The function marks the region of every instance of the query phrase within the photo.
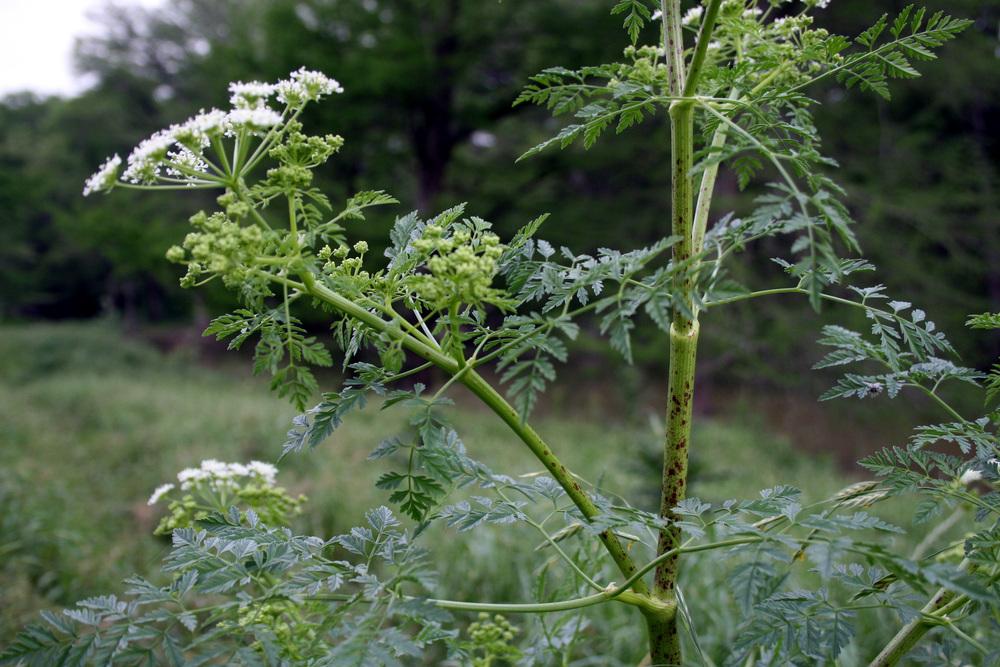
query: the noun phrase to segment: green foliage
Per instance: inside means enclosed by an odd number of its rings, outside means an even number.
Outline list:
[[[887,14],[883,14],[873,25],[864,31],[854,40],[866,50],[847,56],[836,72],[837,79],[850,88],[856,85],[862,90],[871,91],[886,99],[890,99],[888,79],[905,79],[921,76],[910,61],[928,61],[937,58],[931,49],[938,48],[972,25],[973,21],[948,16],[942,11],[936,12],[924,21],[926,10],[909,4],[893,20],[890,28]],[[879,45],[879,39],[887,28],[891,39]],[[838,43],[836,47],[844,47],[847,43]]]
[[[85,193],[120,189],[221,189],[217,211],[196,213],[191,234],[167,256],[187,267],[186,288],[219,278],[244,307],[215,321],[207,331],[237,347],[256,334],[254,371],[271,373],[273,390],[302,410],[319,386],[309,367],[333,365],[333,354],[291,314],[309,301],[330,315],[333,342],[343,351],[344,388],[293,421],[284,452],[316,447],[373,394],[384,396],[383,408],[408,408],[409,430],[380,444],[370,458],[398,464],[375,482],[415,525],[411,531],[384,505],[366,511],[366,524],[325,541],[280,527],[300,503],[273,483],[273,467],[209,462],[180,474],[181,490],[161,528],[172,531],[173,548],[165,560],[166,587],[133,579],[129,602],[110,596],[91,598],[21,635],[0,662],[208,662],[395,665],[437,649],[484,666],[500,658],[542,665],[553,652],[567,661],[581,622],[560,624],[571,639],[557,639],[541,620],[542,637],[514,647],[514,630],[501,615],[470,626],[466,642],[444,610],[559,614],[615,601],[638,608],[649,627],[651,661],[681,662],[680,623],[700,652],[699,629],[678,585],[678,560],[709,551],[731,572],[732,600],[741,611],[724,664],[837,661],[852,641],[861,610],[882,609],[911,620],[887,646],[909,645],[933,624],[995,640],[997,497],[997,413],[967,420],[938,393],[949,379],[980,388],[984,375],[939,357],[955,351],[921,309],[885,298],[882,287],[847,286],[851,300],[828,292],[871,264],[838,256],[858,248],[842,189],[824,173],[836,163],[822,154],[806,88],[828,76],[888,96],[887,79],[915,76],[912,66],[970,23],[908,9],[890,26],[884,16],[855,40],[866,50],[843,56],[850,41],[813,27],[808,14],[778,21],[737,1],[710,0],[703,15],[691,12],[684,22],[701,26],[688,62],[681,44],[661,63],[661,47],[629,47],[625,62],[579,70],[545,69],[520,98],[581,119],[529,153],[580,138],[589,148],[614,121],[618,133],[657,113],[669,113],[673,138],[673,235],[636,250],[579,254],[536,237],[544,217],[530,222],[505,246],[490,224],[456,205],[425,221],[417,212],[397,217],[382,266],[366,265],[367,240],[349,241],[365,207],[395,202],[381,191],[356,194],[338,216],[314,181],[314,171],[344,146],[339,135],[307,136],[298,118],[310,103],[344,90],[337,81],[303,67],[277,83],[232,83],[232,110],[210,110],[150,136],[133,151],[119,180],[120,159],[112,156],[87,183]],[[805,505],[797,489],[780,484],[755,498],[714,503],[685,497],[699,313],[708,308],[774,293],[806,294],[815,309],[828,301],[861,309],[871,321],[871,338],[837,325],[826,327],[821,343],[834,348],[817,366],[878,365],[881,374],[846,373],[824,399],[921,390],[954,420],[918,428],[908,446],[885,449],[862,462],[881,479]],[[661,511],[649,512],[571,473],[526,419],[581,326],[574,320],[593,312],[611,348],[632,361],[631,335],[640,310],[668,335],[671,362]],[[487,603],[429,598],[435,574],[417,539],[435,525],[465,531],[498,524],[538,533],[553,557],[534,579],[535,603]],[[448,388],[460,383],[494,412],[546,470],[523,479],[500,474],[471,457],[445,414]],[[923,540],[911,558],[888,548],[903,529],[868,510],[884,499],[914,490],[925,495],[914,520],[924,522],[944,505],[973,507],[977,532],[964,541],[964,559],[949,545],[927,558]],[[757,239],[792,235],[787,257],[774,259],[796,286],[753,292],[728,278],[730,257]],[[745,220],[726,215],[710,232],[706,228],[717,166],[731,162],[745,188],[766,165],[772,179]],[[634,45],[651,13],[643,2],[615,4]],[[423,384],[398,385],[432,365],[449,378],[428,398]],[[600,544],[625,581],[601,585],[608,574],[590,552]],[[510,391],[508,403],[477,370],[491,361]],[[693,128],[701,138],[694,172],[704,175],[696,209],[693,194]],[[663,30],[678,36],[681,20],[669,2]],[[797,567],[807,567],[812,587],[795,587]],[[549,569],[560,568],[556,596],[549,595]],[[987,650],[972,638],[961,659]],[[919,609],[914,601],[936,589],[931,603]],[[941,444],[957,446],[958,454],[931,449]],[[381,364],[352,361],[367,352]],[[150,503],[174,489],[158,488]],[[886,28],[894,39],[878,45]]]
[[[612,14],[625,14],[623,26],[628,34],[633,44],[637,41],[641,30],[647,21],[651,20],[652,15],[650,9],[645,0],[621,0],[612,8]]]

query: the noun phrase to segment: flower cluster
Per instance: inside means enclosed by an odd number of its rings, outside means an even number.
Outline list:
[[[291,73],[288,80],[279,81],[275,86],[278,100],[285,103],[291,107],[299,107],[310,101],[315,101],[326,95],[345,92],[343,87],[334,79],[328,77],[320,72],[308,70],[304,67]]]
[[[116,154],[106,160],[96,172],[87,179],[83,191],[83,195],[87,196],[94,192],[110,190],[113,186],[117,177],[118,171],[122,162],[121,158]]]
[[[700,23],[704,11],[704,7],[700,5],[689,8],[682,18],[682,24],[686,26],[694,26]]]
[[[181,490],[190,490],[196,483],[205,482],[217,485],[238,486],[238,478],[255,477],[269,485],[274,485],[277,473],[277,469],[274,465],[258,461],[252,461],[248,464],[236,463],[226,463],[213,459],[203,460],[199,468],[187,468],[178,473],[177,478],[180,483]]]
[[[216,274],[221,276],[226,284],[241,281],[257,255],[261,253],[264,245],[264,233],[259,226],[242,226],[221,212],[207,215],[203,210],[190,218],[190,222],[197,231],[189,233],[185,238],[182,246],[172,246],[165,255],[169,261],[188,265],[188,273],[181,279],[181,285],[186,287],[193,286],[200,277],[206,274]],[[233,210],[239,212],[239,207],[234,205]]]
[[[491,286],[498,269],[498,261],[506,248],[495,233],[484,231],[473,232],[465,228],[457,229],[448,237],[445,227],[438,224],[428,224],[421,237],[413,242],[414,249],[427,255],[426,266],[429,272],[411,276],[407,282],[408,287],[423,301],[435,309],[445,310],[454,305],[465,304],[476,306],[488,303],[504,308],[503,293]]]
[[[230,102],[234,109],[255,109],[265,107],[268,99],[275,93],[275,84],[265,83],[257,81],[245,82],[232,82],[228,89],[231,94]]]
[[[229,463],[207,458],[196,468],[187,468],[177,474],[177,484],[172,483],[164,484],[156,488],[148,500],[149,505],[157,505],[166,497],[170,497],[168,508],[170,513],[160,521],[156,534],[168,534],[176,528],[189,526],[215,512],[224,512],[231,506],[242,506],[251,508],[268,523],[282,525],[287,524],[289,518],[300,511],[300,507],[306,498],[301,496],[294,498],[284,489],[276,485],[277,468],[273,464],[257,461],[246,463]]]
[[[306,135],[301,131],[302,125],[295,120],[287,124],[284,134],[284,141],[275,145],[269,150],[268,155],[279,162],[279,166],[267,170],[266,184],[281,192],[290,192],[307,188],[312,182],[312,169],[324,163],[343,147],[344,141],[340,135],[329,134],[322,136]]]
[[[223,137],[234,138],[238,144],[256,136],[266,140],[283,122],[307,103],[333,93],[342,93],[343,89],[337,81],[321,73],[302,68],[291,73],[288,79],[271,84],[257,81],[232,83],[229,88],[232,108],[227,111],[217,109],[203,110],[187,120],[156,132],[138,144],[129,155],[120,181],[134,185],[153,185],[224,186],[241,164],[228,165],[220,142]],[[112,189],[117,181],[121,159],[116,156],[106,161],[86,182],[84,195]],[[268,101],[274,95],[287,106],[283,113],[268,106]],[[221,154],[215,156],[221,165],[215,164],[206,152],[211,147]],[[240,159],[239,153],[234,153],[234,159]]]
[[[320,249],[317,254],[318,258],[324,261],[322,269],[325,274],[332,277],[344,279],[349,279],[353,282],[360,284],[370,283],[372,276],[368,271],[362,270],[364,254],[368,251],[369,247],[366,241],[361,240],[355,243],[352,248],[356,255],[352,257],[350,248],[345,245],[334,249],[327,245]]]
[[[477,621],[469,625],[468,632],[471,641],[466,643],[467,648],[473,653],[472,662],[473,667],[487,667],[493,664],[495,660],[515,661],[523,656],[521,651],[512,644],[518,631],[503,615],[498,614],[492,617],[485,612],[481,612]]]

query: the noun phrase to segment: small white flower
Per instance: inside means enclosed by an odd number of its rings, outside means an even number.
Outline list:
[[[179,178],[188,179],[192,178],[191,171],[198,172],[207,173],[209,168],[206,162],[197,154],[187,148],[182,146],[179,150],[169,152],[167,157],[172,163],[184,169],[177,168],[173,166],[168,166],[166,170],[166,174]]]
[[[967,485],[983,479],[983,475],[979,470],[969,469],[964,472],[959,479],[962,484]]]
[[[217,109],[212,109],[207,112],[203,110],[183,123],[171,126],[170,131],[176,142],[193,151],[199,151],[208,146],[212,138],[220,136],[226,130],[227,113]]]
[[[282,118],[281,114],[267,107],[257,108],[238,108],[228,113],[227,124],[230,131],[244,129],[256,132],[267,130],[281,122]]]
[[[230,475],[230,468],[229,464],[213,459],[202,460],[200,469],[210,476],[217,477],[226,477]]]
[[[155,504],[168,492],[175,488],[175,485],[171,483],[167,483],[156,488],[148,500],[147,505],[151,506]]]
[[[652,13],[651,18],[652,21],[656,21],[660,19],[662,16],[662,12],[659,8]]]
[[[141,142],[128,157],[128,165],[122,176],[123,179],[133,183],[149,183],[154,181],[169,150],[175,143],[175,138],[170,130],[160,130]]]
[[[744,11],[743,16],[747,18],[759,16],[762,14],[762,10],[758,8],[751,8]]]
[[[700,22],[704,9],[702,6],[698,5],[689,9],[682,18],[682,25],[694,25]]]
[[[254,460],[246,466],[250,472],[259,476],[270,485],[274,484],[278,470],[274,465],[267,463]]]
[[[197,482],[208,479],[211,477],[210,473],[200,468],[188,468],[179,472],[177,476],[178,480],[181,484],[181,490],[187,490],[191,488],[195,482]]]
[[[308,70],[304,67],[291,73],[289,79],[280,81],[275,86],[278,100],[291,106],[299,106],[307,102],[317,100],[323,96],[335,93],[343,93],[344,89],[339,82],[318,71]]]
[[[122,162],[120,156],[116,154],[106,160],[98,170],[87,179],[83,191],[83,196],[89,196],[92,192],[109,191],[115,184],[119,168]]]
[[[177,476],[183,490],[190,490],[196,483],[205,482],[216,488],[234,488],[238,486],[237,478],[244,477],[255,477],[263,481],[270,486],[274,485],[278,471],[276,467],[268,463],[257,461],[252,461],[248,464],[238,463],[228,463],[213,459],[207,459],[201,462],[199,468],[189,468],[181,471]]]
[[[246,109],[259,108],[265,106],[267,100],[275,91],[275,85],[258,81],[244,82],[232,82],[229,87],[229,92],[231,93],[230,102],[234,108]]]

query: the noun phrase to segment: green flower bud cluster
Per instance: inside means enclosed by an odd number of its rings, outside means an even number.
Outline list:
[[[195,523],[208,517],[210,512],[207,508],[200,506],[198,502],[193,495],[186,495],[179,499],[171,501],[168,506],[168,514],[161,519],[154,531],[155,535],[170,535],[175,529],[191,527]]]
[[[274,634],[274,641],[282,650],[282,658],[295,662],[304,661],[311,657],[308,647],[313,646],[317,638],[316,626],[305,619],[296,603],[285,600],[269,600],[269,601],[246,605],[239,609],[239,614],[235,622],[225,622],[225,627],[247,629],[253,626],[265,626]],[[259,642],[255,642],[252,647],[263,654],[265,647]]]
[[[270,149],[268,155],[280,162],[279,166],[268,170],[266,184],[285,192],[290,192],[307,188],[311,184],[313,176],[311,170],[327,161],[330,157],[342,148],[344,141],[340,135],[309,136],[301,133],[302,125],[297,122],[290,122],[287,127],[285,140]]]
[[[291,122],[287,125],[286,136],[284,141],[270,149],[269,155],[284,164],[307,166],[318,166],[326,161],[343,147],[344,139],[339,135],[310,136],[302,133],[302,124],[298,122]]]
[[[444,226],[430,223],[424,230],[422,237],[413,242],[414,249],[428,257],[425,263],[428,272],[410,276],[405,285],[421,300],[435,309],[447,309],[456,303],[477,306],[488,303],[504,306],[503,293],[491,286],[498,269],[498,262],[505,249],[498,236],[492,232],[484,231],[473,233],[461,227],[448,236]]]
[[[624,56],[631,61],[631,64],[620,64],[617,78],[609,80],[609,88],[624,82],[636,84],[656,90],[666,92],[668,88],[668,71],[664,58],[663,46],[647,45],[645,46],[628,46],[624,51]]]
[[[217,197],[216,201],[225,211],[228,217],[233,220],[239,220],[248,216],[251,211],[251,205],[245,200],[239,197],[236,193],[231,190],[227,190],[224,194]]]
[[[251,483],[245,486],[233,489],[223,497],[214,497],[221,494],[205,493],[206,489],[199,489],[200,495],[213,496],[201,498],[189,493],[176,500],[172,500],[167,506],[168,514],[162,518],[154,532],[157,535],[168,535],[178,528],[192,527],[199,521],[206,519],[213,512],[219,512],[229,506],[253,509],[266,525],[288,525],[292,517],[299,515],[307,499],[305,495],[293,496],[284,488]],[[217,502],[219,505],[210,505],[205,502]]]
[[[227,286],[237,286],[246,279],[248,269],[255,258],[261,254],[265,243],[263,230],[255,226],[242,226],[221,212],[207,215],[203,210],[190,218],[190,222],[197,231],[191,232],[185,237],[182,246],[172,246],[165,255],[170,262],[188,265],[188,272],[181,280],[181,286],[192,287],[203,275],[220,275]],[[234,214],[242,211],[237,202],[232,202],[229,207]]]
[[[472,667],[489,667],[495,659],[515,660],[521,656],[521,651],[511,644],[519,631],[502,615],[498,614],[492,617],[486,613],[479,613],[479,620],[469,625],[468,632],[471,641],[470,648],[474,651],[482,651],[484,655],[473,657]]]
[[[359,292],[372,288],[379,288],[381,283],[379,274],[372,275],[367,271],[362,269],[364,255],[370,247],[366,241],[358,241],[351,247],[342,245],[333,250],[328,244],[318,251],[317,255],[324,263],[322,267],[324,274],[334,279],[341,289],[351,292]],[[346,289],[345,285],[350,285],[351,289]],[[355,255],[351,255],[352,249]]]

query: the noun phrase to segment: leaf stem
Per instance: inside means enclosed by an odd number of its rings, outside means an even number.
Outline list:
[[[920,615],[904,625],[871,662],[868,667],[890,667],[898,663],[920,640],[925,634],[940,622],[927,619],[927,615],[947,614],[955,603],[968,601],[965,598],[945,588],[940,588],[920,611]],[[960,570],[968,568],[969,562],[966,558],[959,566]]]

